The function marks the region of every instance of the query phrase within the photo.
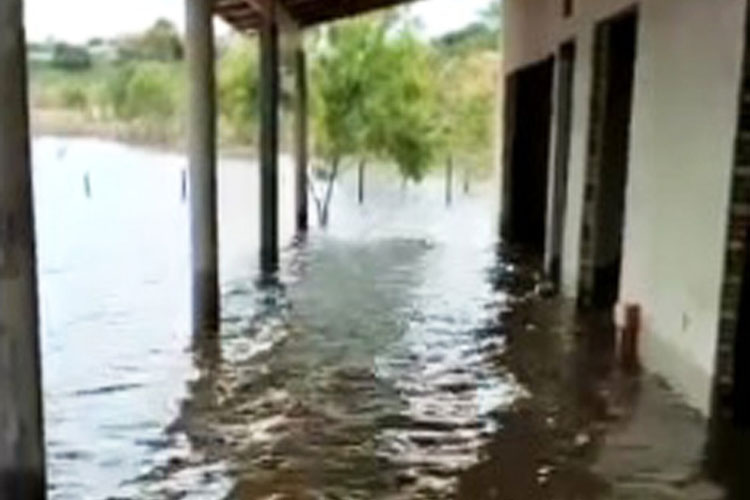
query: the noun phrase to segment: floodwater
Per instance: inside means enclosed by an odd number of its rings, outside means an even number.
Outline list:
[[[506,500],[681,499],[743,499],[739,475],[718,458],[721,474],[709,474],[736,491],[708,480],[705,422],[654,376],[621,373],[612,362],[609,329],[599,318],[577,318],[569,304],[537,296],[534,268],[497,243],[493,186],[476,186],[471,194],[456,193],[454,205],[446,209],[440,178],[403,189],[400,183],[371,179],[365,207],[357,205],[353,179],[345,178],[335,194],[330,226],[295,242],[291,225],[291,167],[282,161],[282,266],[277,280],[257,280],[256,267],[258,223],[256,169],[246,161],[224,160],[220,169],[220,228],[223,315],[222,330],[216,338],[193,339],[190,334],[188,220],[181,182],[185,161],[179,156],[92,140],[43,138],[34,142],[36,211],[39,248],[47,441],[51,499],[497,499]]]

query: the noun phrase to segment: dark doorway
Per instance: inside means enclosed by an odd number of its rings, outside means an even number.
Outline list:
[[[633,89],[636,53],[637,13],[631,12],[600,24],[597,29],[591,121],[591,132],[584,217],[581,298],[585,305],[604,308],[612,307],[618,299],[622,256],[622,245],[633,94]]]
[[[574,76],[576,50],[575,43],[571,41],[562,45],[559,52],[557,71],[556,124],[556,144],[554,164],[554,176],[553,207],[550,247],[549,252],[548,273],[553,283],[559,288],[561,279],[561,261],[565,228],[565,222],[567,207],[567,193],[569,158],[572,121]]]
[[[506,107],[506,152],[504,194],[503,233],[510,242],[519,244],[540,255],[544,252],[546,225],[549,150],[554,59],[549,59],[518,71],[509,77]]]
[[[735,335],[733,401],[735,422],[744,427],[750,427],[750,294],[750,252],[746,252],[737,327]],[[746,237],[746,248],[750,249],[750,232]]]

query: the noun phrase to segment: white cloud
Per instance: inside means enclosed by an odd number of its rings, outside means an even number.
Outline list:
[[[141,31],[152,24],[159,18],[168,18],[183,26],[183,0],[25,0],[27,36],[31,40],[40,40],[50,37],[69,41],[80,42],[96,37],[109,37],[124,33]]]

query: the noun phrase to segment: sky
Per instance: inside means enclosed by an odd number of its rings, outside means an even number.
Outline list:
[[[27,37],[30,41],[41,41],[49,38],[80,43],[95,37],[109,38],[120,34],[139,32],[150,26],[158,17],[173,20],[178,26],[183,27],[183,7],[185,0],[25,0]],[[491,0],[421,0],[411,6],[411,13],[420,18],[428,36],[434,36],[460,28],[475,20],[478,12],[489,4]]]

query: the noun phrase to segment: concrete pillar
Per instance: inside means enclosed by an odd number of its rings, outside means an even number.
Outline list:
[[[296,175],[296,215],[297,231],[302,232],[307,231],[309,224],[308,199],[308,180],[307,176],[308,158],[308,96],[306,58],[304,50],[301,46],[296,53],[296,90],[297,94],[296,107]]]
[[[260,30],[260,60],[261,64],[260,83],[260,196],[261,200],[260,249],[260,263],[262,273],[274,273],[278,267],[278,167],[279,145],[279,121],[278,117],[280,88],[279,29],[275,14],[276,5],[271,1]]]
[[[219,324],[220,305],[219,301],[218,258],[216,153],[216,108],[214,42],[212,11],[212,0],[186,0],[186,49],[189,85],[188,140],[191,228],[193,308],[193,326],[196,333],[206,331],[217,332]]]
[[[0,112],[0,498],[12,500],[45,498],[44,451],[36,260],[31,167],[30,161],[25,46],[21,0],[1,0],[0,5]]]

